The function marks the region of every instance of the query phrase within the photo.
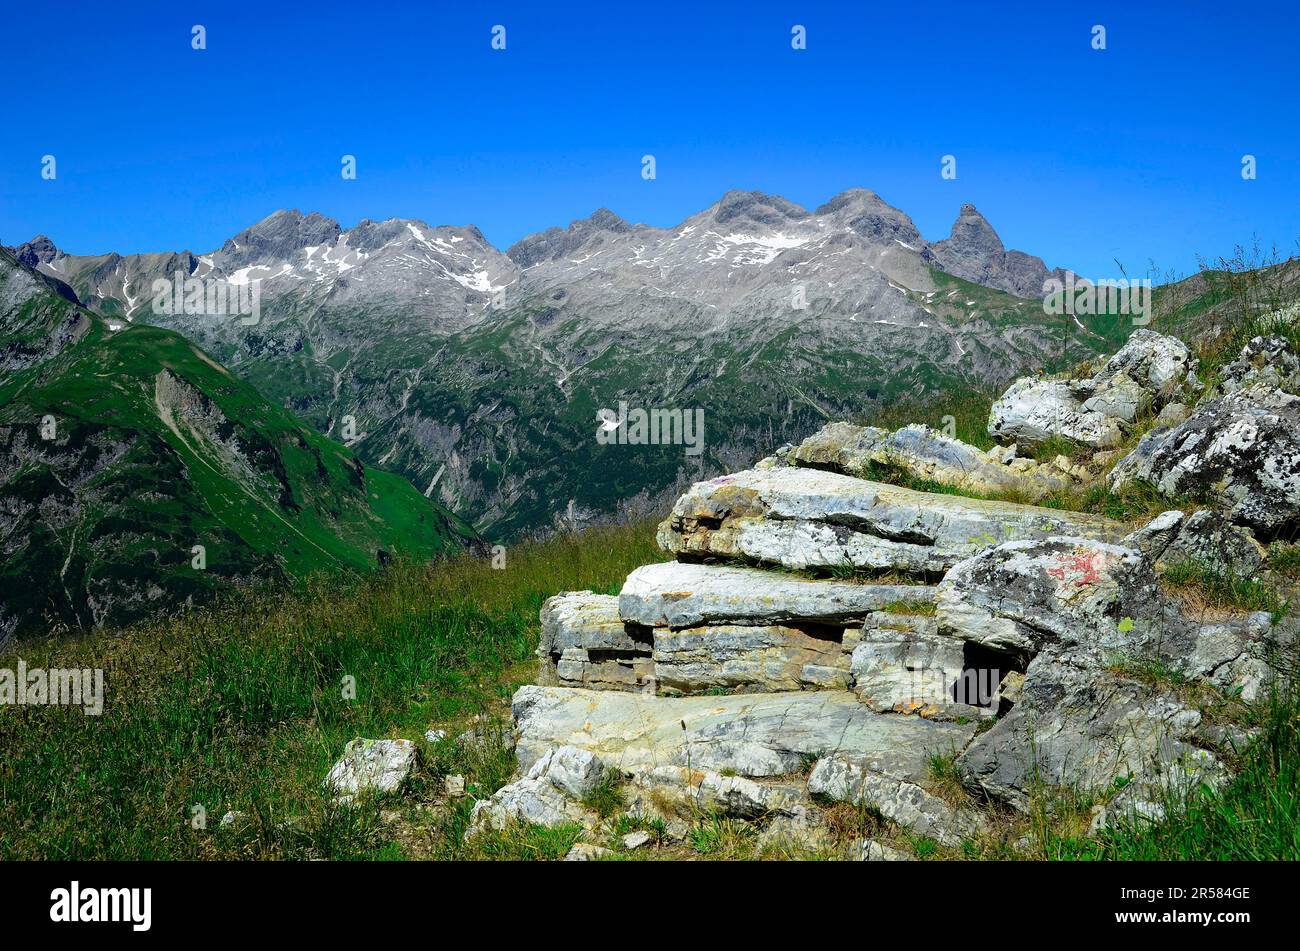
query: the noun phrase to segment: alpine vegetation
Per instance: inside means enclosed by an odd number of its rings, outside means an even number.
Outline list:
[[[1094,316],[1129,316],[1134,327],[1149,325],[1152,317],[1153,285],[1151,279],[1107,278],[1094,281],[1077,277],[1072,271],[1065,271],[1062,277],[1052,276],[1043,283],[1044,313],[1049,315]]]
[[[451,552],[477,539],[472,530],[398,476],[363,465],[348,450],[306,428],[288,411],[275,406],[198,347],[173,332],[141,324],[114,331],[111,322],[82,303],[67,286],[0,250],[0,364],[5,372],[0,381],[0,533],[0,641],[128,622],[155,612],[202,603],[236,588],[283,584],[321,570],[353,571],[376,567],[387,558]]]

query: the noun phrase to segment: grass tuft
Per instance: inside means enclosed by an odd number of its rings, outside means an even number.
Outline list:
[[[1163,580],[1185,600],[1191,601],[1198,607],[1228,611],[1267,611],[1279,620],[1287,609],[1287,602],[1273,585],[1256,577],[1242,578],[1213,565],[1198,561],[1187,561],[1168,566],[1163,573]]]
[[[602,779],[582,800],[583,805],[603,819],[612,817],[624,807],[626,799],[620,787],[620,777],[609,771]]]

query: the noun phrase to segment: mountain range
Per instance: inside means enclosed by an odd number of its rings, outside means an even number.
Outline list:
[[[348,230],[323,215],[280,210],[206,253],[67,255],[42,236],[12,249],[19,262],[70,287],[83,305],[106,316],[109,328],[151,324],[182,334],[263,394],[323,434],[341,439],[365,462],[397,472],[490,540],[505,541],[562,525],[658,507],[684,483],[741,466],[782,441],[801,438],[826,419],[859,416],[888,401],[1000,384],[1020,373],[1114,350],[1132,327],[1112,317],[1074,318],[1043,313],[1043,281],[1054,274],[1038,257],[1008,249],[973,205],[963,205],[947,239],[927,242],[908,216],[868,190],[854,188],[809,211],[780,197],[734,190],[671,229],[630,223],[607,209],[497,250],[474,226],[433,226],[412,219],[364,220]],[[597,415],[620,407],[704,412],[704,452],[689,456],[680,446],[598,441]],[[153,288],[178,276],[261,290],[258,320],[159,311]]]
[[[392,556],[428,558],[474,541],[473,531],[398,476],[366,466],[344,447],[313,431],[179,334],[146,324],[126,327],[83,306],[71,288],[0,250],[0,641],[59,630],[123,623],[150,613],[204,600],[233,586],[281,582],[317,571],[371,568]]]

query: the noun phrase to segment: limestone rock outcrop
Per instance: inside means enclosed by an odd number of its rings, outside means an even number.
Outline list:
[[[834,421],[796,447],[789,457],[796,465],[828,470],[869,480],[898,471],[914,479],[924,480],[982,495],[1016,494],[1031,501],[1092,479],[1090,473],[1066,459],[1043,463],[1009,454],[1003,446],[987,452],[923,425],[911,425],[892,431]]]
[[[1198,564],[1218,573],[1244,579],[1254,576],[1259,570],[1267,553],[1250,532],[1231,524],[1218,512],[1203,509],[1188,515],[1180,510],[1164,512],[1125,538],[1123,544],[1142,551],[1157,568],[1188,563]]]
[[[869,613],[893,603],[918,604],[933,602],[935,592],[932,586],[908,584],[861,584],[804,578],[797,575],[742,567],[673,562],[665,562],[637,568],[629,575],[619,595],[619,611],[623,620],[648,627],[686,628],[703,624],[763,624],[793,622],[820,624],[859,623]]]
[[[1256,383],[1200,405],[1186,421],[1169,429],[1155,429],[1143,437],[1136,449],[1117,464],[1107,480],[1114,491],[1136,482],[1148,483],[1166,496],[1220,503],[1231,522],[1253,529],[1264,540],[1300,528],[1300,397],[1266,383]]]
[[[1039,654],[1028,666],[1019,702],[993,728],[977,737],[956,761],[968,784],[989,798],[1003,801],[1026,811],[1037,784],[1040,788],[1063,787],[1091,794],[1139,778],[1146,782],[1176,765],[1210,779],[1222,770],[1219,760],[1199,739],[1202,714],[1170,693],[1110,670],[1101,651],[1054,649]]]
[[[1087,447],[1102,449],[1118,446],[1140,414],[1159,410],[1185,389],[1195,390],[1200,385],[1195,376],[1196,361],[1187,346],[1177,339],[1142,329],[1135,331],[1123,347],[1094,376],[1084,379],[1049,379],[1023,378],[1015,382],[991,408],[988,433],[999,441],[1038,444],[1057,436]]]
[[[618,597],[579,591],[560,594],[548,599],[541,609],[541,633],[537,653],[543,660],[545,681],[563,685],[612,689],[639,689],[653,676],[650,633],[644,629],[624,622],[618,612]]]
[[[719,625],[679,629],[655,628],[652,676],[660,690],[671,690],[689,694],[721,689],[737,689],[771,691],[848,688],[851,667],[844,641],[854,630],[841,625],[799,627],[783,624],[767,625]]]
[[[973,810],[956,808],[916,783],[880,773],[868,762],[841,754],[835,754],[818,760],[809,778],[808,785],[810,792],[832,799],[871,807],[887,818],[919,835],[927,836],[947,846],[955,847],[975,834],[983,823]]]
[[[848,691],[834,690],[690,697],[657,697],[634,693],[526,686],[517,690],[512,703],[519,736],[516,752],[521,768],[528,769],[551,748],[567,745],[588,750],[624,773],[638,774],[659,766],[675,766],[755,778],[781,776],[800,772],[811,759],[837,752],[865,759],[878,771],[912,780],[925,775],[928,755],[963,747],[974,733],[974,724],[935,722],[916,717],[887,716],[871,712]]]
[[[932,719],[970,718],[997,711],[996,692],[1006,669],[995,674],[968,666],[966,642],[959,638],[940,634],[934,617],[898,615],[881,612],[867,619],[851,657],[852,686],[862,703],[876,712],[913,713]]]
[[[1026,658],[1049,646],[1083,644],[1116,650],[1121,645],[1123,620],[1149,619],[1157,606],[1157,577],[1149,562],[1139,552],[1116,545],[1059,535],[1040,541],[1020,541],[1001,544],[956,565],[939,585],[937,616],[939,632]]]
[[[1125,533],[1122,526],[1100,516],[943,494],[926,493],[814,469],[785,467],[747,471],[694,484],[676,503],[670,516],[657,529],[660,547],[680,558],[732,558],[795,569],[852,567],[938,575],[969,555],[1006,540],[1037,538],[1060,534],[1118,540]]]
[[[1220,369],[1218,391],[1223,394],[1230,394],[1256,384],[1265,384],[1290,393],[1296,393],[1300,388],[1300,360],[1289,341],[1284,337],[1273,334],[1253,338],[1244,346],[1237,359]]]
[[[501,788],[489,799],[475,802],[466,835],[469,839],[486,828],[500,830],[519,822],[549,827],[570,824],[592,827],[597,818],[581,804],[582,799],[591,793],[602,780],[606,771],[604,763],[589,751],[569,746],[561,746],[547,751],[533,762],[523,777]]]
[[[996,832],[987,804],[1029,811],[1036,797],[1064,787],[1100,803],[1094,828],[1132,819],[1159,820],[1171,798],[1223,783],[1250,733],[1226,714],[1267,696],[1300,626],[1274,612],[1207,606],[1167,572],[1193,562],[1250,582],[1268,567],[1263,541],[1300,520],[1300,398],[1284,392],[1300,364],[1282,340],[1258,338],[1220,374],[1216,392],[1204,400],[1191,351],[1175,339],[1141,330],[1092,376],[1075,380],[1021,380],[993,407],[991,432],[1032,446],[1059,435],[1093,451],[1049,462],[1019,457],[1013,445],[984,452],[921,425],[888,431],[836,422],[745,471],[693,484],[657,529],[658,545],[675,559],[631,571],[618,596],[570,591],[547,600],[540,615],[544,684],[521,687],[512,700],[519,778],[476,805],[472,831],[517,822],[578,825],[596,843],[628,849],[584,803],[597,782],[622,787],[627,817],[654,824],[662,840],[681,842],[701,815],[745,822],[763,848],[896,858],[883,844],[835,840],[832,803],[852,803],[947,850]],[[1110,486],[1145,478],[1163,492],[1222,501],[1224,510],[1172,508],[1142,523],[955,493],[1036,499],[1082,487],[1114,464]],[[1157,424],[1128,458],[1110,449],[1154,417]],[[875,480],[891,478],[947,487],[928,493]]]

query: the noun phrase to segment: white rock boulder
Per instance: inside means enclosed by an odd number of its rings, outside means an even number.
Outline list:
[[[1201,404],[1187,420],[1173,428],[1153,430],[1144,436],[1135,450],[1117,464],[1107,480],[1114,491],[1136,482],[1145,482],[1170,498],[1216,499],[1233,523],[1251,528],[1265,540],[1300,528],[1300,398],[1266,384],[1256,384]]]
[[[1159,604],[1156,575],[1148,560],[1138,551],[1094,540],[1062,536],[1036,541],[1007,542],[957,564],[940,583],[936,618],[940,633],[1027,658],[1048,645],[1082,643],[1117,649],[1127,643],[1125,628],[1151,616]]]
[[[1185,390],[1195,389],[1195,359],[1186,345],[1179,340],[1141,328],[1131,335],[1128,341],[1094,376],[1084,379],[1051,379],[1023,378],[1015,382],[992,406],[988,427],[989,434],[1000,441],[1040,444],[1057,436],[1099,450],[1119,445],[1137,418],[1145,412],[1159,409]]]
[[[340,795],[357,795],[365,792],[388,793],[398,790],[409,776],[416,762],[416,747],[412,741],[403,739],[375,739],[356,738],[345,747],[344,755],[330,770],[325,780],[326,787]]]
[[[833,799],[871,807],[887,818],[917,834],[927,836],[945,846],[954,847],[977,833],[983,825],[978,813],[971,809],[956,808],[916,783],[876,772],[869,763],[841,753],[821,758],[815,765],[808,782],[809,792]]]

